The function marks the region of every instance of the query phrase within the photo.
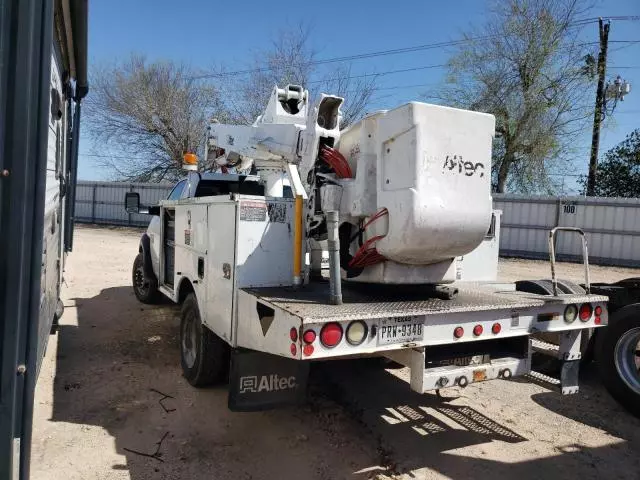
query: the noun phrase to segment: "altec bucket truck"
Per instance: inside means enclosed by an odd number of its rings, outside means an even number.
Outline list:
[[[160,294],[181,305],[181,353],[184,376],[196,387],[229,379],[230,409],[249,410],[286,404],[303,396],[310,361],[383,356],[411,368],[410,389],[420,392],[531,373],[532,336],[550,332],[560,339],[554,353],[562,363],[560,386],[564,395],[577,392],[581,331],[607,324],[606,296],[590,295],[585,242],[586,289],[556,279],[553,267],[547,294],[534,293],[529,281],[513,284],[496,283],[501,212],[493,211],[490,191],[492,142],[495,122],[493,115],[415,102],[372,114],[341,131],[341,97],[322,95],[312,108],[304,87],[274,88],[264,113],[251,126],[227,125],[214,122],[207,128],[205,154],[200,162],[191,154],[185,156],[188,175],[159,206],[141,207],[137,193],[127,194],[126,207],[129,212],[145,211],[155,216],[143,237],[133,271],[134,290],[141,301],[150,302]],[[205,173],[222,167],[240,172],[250,169],[255,175]],[[323,267],[323,255],[329,259],[328,272]]]

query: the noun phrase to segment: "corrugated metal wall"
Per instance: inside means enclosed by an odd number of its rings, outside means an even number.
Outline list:
[[[627,266],[640,266],[640,199],[565,197],[536,197],[509,195],[494,195],[494,207],[503,211],[501,230],[500,253],[504,256],[539,258],[548,258],[547,238],[549,230],[556,226],[574,226],[584,230],[588,239],[590,261],[594,263]],[[558,232],[556,248],[558,259],[579,260],[581,256],[581,240],[577,234]]]
[[[76,222],[128,226],[135,226],[146,227],[149,222],[149,216],[142,214],[127,214],[124,208],[124,197],[126,192],[134,191],[140,193],[140,202],[144,205],[155,205],[158,201],[167,197],[174,185],[168,184],[126,183],[114,182],[97,182],[79,181],[77,186],[75,218]]]
[[[494,207],[503,211],[501,230],[500,255],[528,258],[548,258],[547,238],[549,230],[556,226],[574,226],[582,228],[587,235],[591,263],[630,266],[640,266],[640,199],[593,198],[577,197],[538,197],[511,195],[494,195]],[[145,227],[150,219],[147,215],[128,215],[124,209],[124,196],[127,191],[139,192],[143,205],[153,205],[168,195],[173,186],[166,184],[147,184],[82,181],[78,184],[76,202],[76,222]],[[558,259],[581,260],[581,241],[577,235],[559,232],[556,248]]]

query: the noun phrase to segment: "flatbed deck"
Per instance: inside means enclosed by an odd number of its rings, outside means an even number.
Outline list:
[[[323,281],[306,285],[300,288],[282,287],[245,288],[244,291],[258,298],[259,301],[276,309],[280,309],[300,318],[305,322],[316,323],[332,320],[345,320],[386,318],[509,309],[523,309],[539,307],[553,303],[557,304],[606,302],[607,297],[596,295],[566,295],[555,297],[538,295],[513,291],[497,291],[489,286],[469,285],[455,285],[460,291],[451,301],[427,296],[424,289],[402,286],[379,286],[343,283],[343,305],[332,305],[328,303],[329,285]]]

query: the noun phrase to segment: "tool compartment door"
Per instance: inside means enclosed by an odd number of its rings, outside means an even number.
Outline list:
[[[286,286],[292,284],[293,266],[293,201],[289,199],[267,197],[239,196],[239,213],[237,247],[237,288]]]
[[[208,203],[207,216],[208,245],[205,263],[205,276],[202,283],[206,288],[205,308],[200,311],[204,323],[216,334],[229,343],[235,342],[232,332],[232,323],[234,308],[234,285],[236,280],[235,253],[237,230],[237,204],[232,201]]]

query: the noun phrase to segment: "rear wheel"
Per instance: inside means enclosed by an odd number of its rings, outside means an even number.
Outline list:
[[[190,384],[197,388],[227,381],[230,358],[230,349],[227,343],[202,324],[196,297],[194,293],[190,293],[186,298],[182,306],[181,315],[180,343],[181,347],[181,363],[184,376]]]
[[[609,318],[609,325],[598,334],[597,341],[597,361],[603,383],[611,395],[628,410],[640,418],[640,303],[623,308]]]
[[[159,299],[159,295],[157,281],[155,278],[150,278],[145,274],[143,254],[139,253],[134,260],[132,272],[132,280],[133,288],[136,298],[141,302],[147,304],[157,303]]]

